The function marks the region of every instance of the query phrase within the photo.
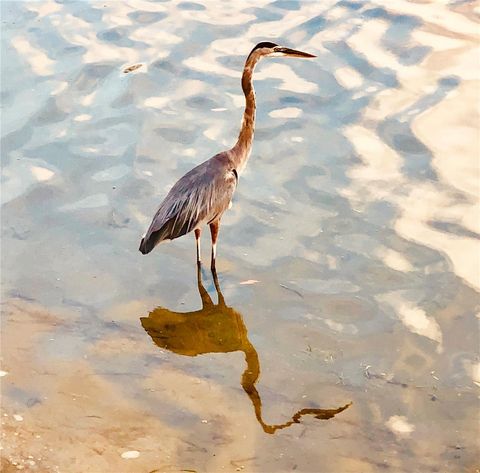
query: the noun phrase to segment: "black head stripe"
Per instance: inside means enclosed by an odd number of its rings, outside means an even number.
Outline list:
[[[260,42],[253,48],[249,55],[249,56],[256,50],[262,48],[273,48],[277,46],[279,46],[278,45],[272,42]]]
[[[252,52],[257,49],[262,48],[272,48],[278,46],[278,45],[272,42],[260,42],[253,48]]]

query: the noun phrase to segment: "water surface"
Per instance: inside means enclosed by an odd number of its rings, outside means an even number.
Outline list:
[[[479,277],[478,174],[478,24],[473,2],[343,1],[206,2],[208,1],[2,2],[2,406],[3,466],[6,471],[130,472],[177,471],[473,472],[478,465],[478,405],[479,367],[477,322]],[[206,268],[198,286],[193,235],[162,246],[145,258],[137,251],[139,240],[167,189],[188,169],[235,143],[243,109],[240,77],[246,53],[263,39],[317,54],[318,60],[266,59],[256,69],[257,129],[252,156],[235,195],[233,207],[223,218],[218,251],[218,282]]]

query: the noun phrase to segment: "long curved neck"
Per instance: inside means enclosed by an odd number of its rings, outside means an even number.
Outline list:
[[[238,172],[242,172],[250,155],[254,135],[255,117],[256,106],[255,97],[255,93],[253,85],[252,77],[255,66],[261,56],[254,53],[247,58],[242,77],[242,87],[246,101],[246,105],[243,117],[241,128],[237,142],[233,148],[235,166]]]

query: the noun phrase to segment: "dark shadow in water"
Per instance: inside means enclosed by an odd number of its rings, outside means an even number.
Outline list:
[[[238,351],[243,351],[247,365],[241,379],[241,385],[249,397],[253,405],[256,417],[265,432],[271,434],[299,422],[304,415],[312,415],[316,418],[324,420],[329,419],[348,408],[352,403],[333,409],[304,408],[296,412],[289,421],[283,424],[269,425],[264,422],[261,411],[262,407],[261,399],[255,385],[260,375],[260,365],[257,351],[248,338],[248,333],[241,314],[232,308],[227,306],[220,288],[217,276],[213,271],[213,277],[216,290],[218,294],[218,303],[214,304],[210,296],[202,284],[200,267],[197,272],[198,288],[202,302],[202,309],[190,312],[175,312],[165,308],[158,307],[149,313],[148,317],[140,317],[141,324],[157,346],[177,354],[187,356],[193,356],[209,353],[228,353]]]

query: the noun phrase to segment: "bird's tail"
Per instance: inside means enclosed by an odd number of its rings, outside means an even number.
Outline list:
[[[142,239],[140,245],[139,250],[143,255],[147,254],[152,251],[155,246],[161,242],[165,240],[170,240],[176,238],[183,235],[189,231],[190,231],[185,223],[177,231],[175,227],[177,223],[176,218],[171,218],[161,226],[158,230],[154,231],[150,228]]]
[[[143,237],[140,243],[139,250],[141,253],[145,255],[151,252],[155,246],[158,241],[158,239],[152,238],[156,234],[154,234],[147,236]]]

